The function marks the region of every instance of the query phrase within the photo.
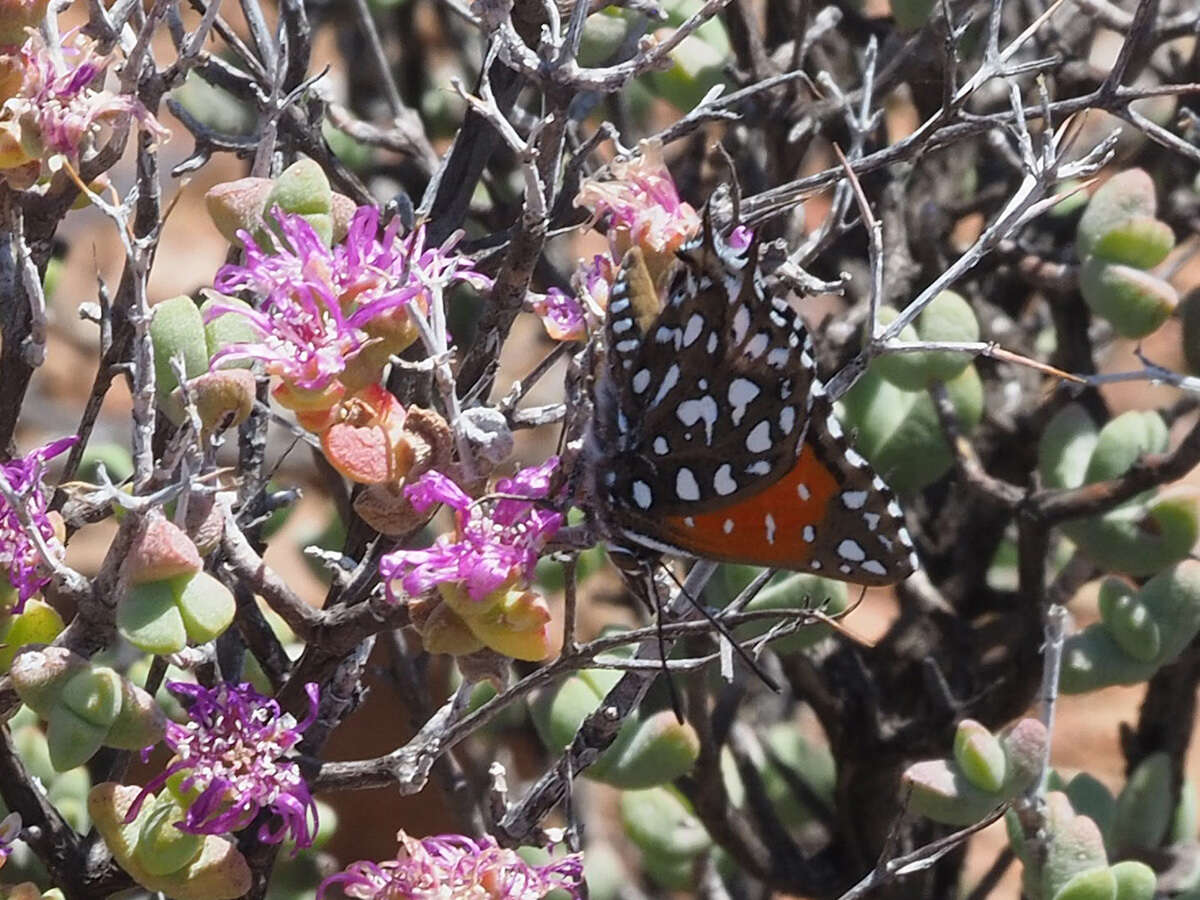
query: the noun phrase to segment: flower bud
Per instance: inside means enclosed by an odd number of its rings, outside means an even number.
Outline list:
[[[479,650],[483,645],[458,615],[436,596],[410,599],[408,606],[411,621],[421,638],[423,646],[429,653],[443,653],[458,656]]]

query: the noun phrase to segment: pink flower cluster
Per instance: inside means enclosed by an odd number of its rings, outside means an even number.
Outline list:
[[[316,684],[306,685],[311,710],[299,724],[290,714],[282,713],[277,702],[261,695],[249,684],[218,683],[213,689],[185,682],[172,682],[167,687],[189,705],[187,725],[168,722],[165,742],[176,755],[165,770],[147,784],[127,815],[127,822],[135,820],[145,798],[170,783],[177,774],[186,773],[178,785],[182,794],[191,798],[184,821],[175,824],[182,831],[197,834],[224,834],[248,827],[264,808],[280,816],[281,824],[274,828],[264,822],[259,831],[259,839],[275,844],[290,835],[298,848],[310,846],[318,824],[316,806],[296,763],[285,758],[300,741],[303,733],[316,718],[318,706]]]
[[[66,551],[57,535],[48,507],[48,500],[43,480],[46,462],[64,452],[76,443],[77,437],[69,436],[52,442],[24,456],[0,464],[0,475],[9,490],[23,501],[25,512],[51,552],[60,560]],[[19,614],[27,600],[39,592],[50,580],[42,568],[40,552],[22,522],[19,512],[0,496],[0,569],[8,569],[8,581],[17,592],[17,600],[11,611]]]
[[[575,205],[591,210],[591,224],[607,219],[609,253],[595,255],[591,262],[581,261],[572,278],[575,297],[553,287],[544,298],[533,301],[532,308],[542,319],[549,335],[556,340],[581,340],[586,334],[588,322],[597,323],[604,317],[609,290],[623,255],[633,246],[641,247],[654,276],[670,267],[676,251],[698,234],[702,221],[696,210],[682,198],[663,159],[661,144],[651,141],[641,143],[635,156],[611,163],[609,177],[592,179],[584,183],[575,199]],[[725,242],[739,251],[748,246],[753,233],[744,226],[735,227]]]
[[[579,855],[570,855],[541,866],[528,864],[513,850],[502,848],[489,835],[477,840],[460,835],[442,835],[418,840],[401,831],[398,835],[400,846],[396,859],[378,863],[363,861],[355,862],[342,872],[325,879],[317,893],[317,900],[323,900],[335,884],[344,896],[356,900],[541,900],[553,891],[562,891],[575,900],[582,896],[583,881],[582,864]]]
[[[536,502],[549,496],[551,478],[559,460],[555,456],[538,466],[520,471],[512,478],[498,481],[494,491],[504,497],[488,505],[475,501],[456,484],[440,472],[430,471],[405,489],[405,494],[416,509],[422,512],[441,502],[455,510],[455,534],[440,536],[431,548],[420,550],[398,550],[382,558],[380,572],[394,600],[392,583],[398,579],[406,594],[417,596],[437,584],[452,583],[464,585],[471,600],[480,602],[501,588],[530,582],[541,550],[563,523],[563,514]]]
[[[357,209],[344,242],[328,248],[303,216],[274,211],[280,237],[267,249],[246,232],[239,233],[247,251],[244,265],[226,265],[218,271],[213,287],[224,293],[248,291],[261,299],[261,311],[215,304],[208,314],[210,319],[230,312],[245,316],[261,338],[260,342],[234,344],[215,354],[214,367],[226,360],[257,359],[266,362],[268,371],[305,390],[322,390],[346,369],[347,361],[373,339],[367,330],[372,323],[416,301],[425,313],[432,289],[462,282],[483,290],[492,282],[472,269],[470,260],[453,252],[461,234],[454,235],[439,247],[426,247],[424,227],[402,236],[399,219],[393,219],[379,236],[379,209],[370,205]]]
[[[81,38],[67,39],[57,53],[47,46],[40,33],[32,30],[17,55],[0,57],[0,76],[7,74],[7,91],[0,82],[0,175],[21,189],[30,185],[42,174],[42,166],[57,155],[76,165],[101,126],[114,126],[131,116],[160,138],[169,134],[134,97],[111,92],[95,86],[114,57],[95,53],[94,44]]]

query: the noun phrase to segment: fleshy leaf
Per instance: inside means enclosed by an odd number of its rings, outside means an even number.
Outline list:
[[[232,622],[236,611],[236,600],[228,587],[206,572],[200,572],[194,575],[172,581],[174,596],[188,640],[194,644],[202,644],[214,639],[224,632]]]
[[[1004,749],[999,741],[982,724],[967,718],[958,724],[954,742],[954,756],[959,768],[973,785],[985,791],[992,792],[999,791],[1003,785],[1007,771],[1007,763]]]
[[[1097,242],[1112,229],[1122,225],[1130,219],[1140,217],[1154,218],[1157,208],[1155,186],[1149,174],[1144,169],[1134,168],[1117,174],[1107,180],[1092,196],[1079,222],[1077,232],[1077,250],[1080,260],[1092,253]]]
[[[1111,842],[1119,852],[1137,848],[1152,849],[1161,845],[1170,825],[1172,816],[1172,777],[1170,756],[1162,751],[1148,756],[1134,769],[1117,799]]]
[[[141,828],[140,819],[125,825],[125,817],[140,792],[140,788],[107,782],[93,787],[88,798],[88,808],[95,826],[119,865],[144,887],[152,891],[161,891],[175,900],[236,900],[251,888],[251,871],[245,859],[228,839],[211,835],[206,836],[200,853],[183,868],[165,876],[154,875],[143,866],[135,852]]]
[[[28,599],[23,610],[19,615],[10,616],[0,631],[0,673],[7,673],[17,653],[25,646],[31,644],[45,644],[51,642],[66,626],[57,610],[38,597]]]
[[[921,352],[887,354],[879,358],[875,363],[881,375],[896,386],[906,390],[923,390],[935,381],[949,381],[959,376],[973,361],[969,354],[950,351],[919,351]],[[970,304],[954,291],[943,291],[916,318],[914,331],[910,337],[906,327],[899,340],[906,341],[971,342],[979,340],[980,333],[978,321]],[[897,315],[893,310],[880,310],[880,323],[887,326]]]
[[[171,581],[156,581],[131,587],[119,603],[117,611],[117,627],[123,637],[141,650],[158,655],[163,655],[177,652],[187,645],[187,633],[182,614],[176,602],[176,591]]]
[[[180,424],[184,418],[184,408],[171,396],[179,384],[170,361],[174,357],[182,357],[184,375],[191,379],[208,370],[208,357],[204,326],[199,309],[189,296],[181,295],[160,302],[154,306],[149,330],[154,352],[156,393],[160,407],[173,423]]]
[[[1119,336],[1132,339],[1142,338],[1157,330],[1174,311],[1179,301],[1175,288],[1167,282],[1151,274],[1129,266],[1108,262],[1096,257],[1088,257],[1080,268],[1080,290],[1089,308],[1096,314],[1109,321]]]

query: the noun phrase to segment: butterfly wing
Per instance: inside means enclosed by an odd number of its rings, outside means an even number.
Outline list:
[[[818,379],[809,336],[799,316],[782,298],[769,296],[760,277],[755,243],[739,254],[706,229],[703,239],[685,250],[661,311],[639,254],[633,250],[622,263],[606,325],[609,353],[597,407],[608,451],[602,490],[617,522],[610,530],[643,547],[728,561],[808,570],[859,583],[893,583],[912,571],[911,545],[892,495],[860,456],[847,446]]]

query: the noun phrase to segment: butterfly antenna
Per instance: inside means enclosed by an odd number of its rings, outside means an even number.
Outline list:
[[[738,641],[724,622],[714,616],[708,608],[691,595],[669,567],[663,564],[664,569],[677,586],[680,591],[692,605],[720,634],[721,638],[729,642],[737,654],[760,680],[774,692],[779,693],[781,689],[778,683],[769,675],[765,671],[758,662]]]

